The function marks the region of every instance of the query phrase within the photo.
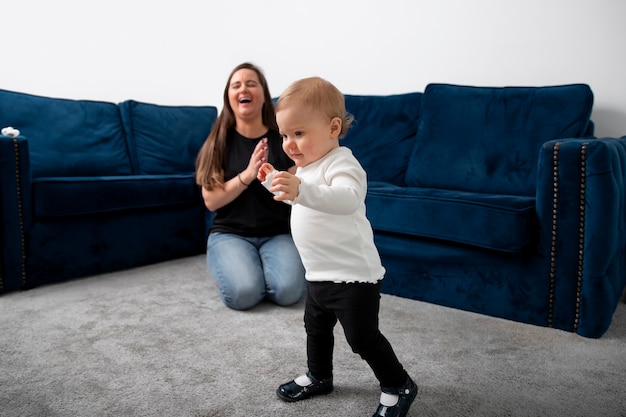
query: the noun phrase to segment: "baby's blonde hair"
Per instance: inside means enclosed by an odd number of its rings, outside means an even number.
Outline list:
[[[344,95],[330,82],[320,77],[310,77],[298,80],[289,85],[276,102],[275,109],[276,112],[293,105],[301,106],[312,111],[320,111],[331,119],[338,116],[342,121],[342,126],[339,138],[344,137],[350,128],[354,117],[346,111]]]

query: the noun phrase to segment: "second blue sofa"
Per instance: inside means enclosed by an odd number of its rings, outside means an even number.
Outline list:
[[[98,101],[51,98],[0,89],[0,127],[12,126],[22,132],[18,138],[0,136],[0,202],[1,206],[0,292],[22,289],[73,278],[142,265],[204,252],[206,239],[205,209],[194,179],[195,158],[218,113],[214,106],[163,106],[130,100],[119,104]]]

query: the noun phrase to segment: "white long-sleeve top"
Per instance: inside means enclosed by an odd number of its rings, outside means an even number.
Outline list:
[[[371,225],[366,217],[365,200],[367,185],[365,172],[348,147],[338,147],[319,160],[304,167],[298,167],[296,174],[301,181],[298,195],[292,203],[291,222],[292,235],[306,271],[306,280],[311,281],[354,282],[378,282],[386,273],[375,245]]]

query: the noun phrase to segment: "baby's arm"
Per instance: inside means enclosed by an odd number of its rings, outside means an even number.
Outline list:
[[[339,215],[348,215],[358,210],[364,202],[367,189],[365,173],[359,164],[349,159],[342,159],[327,166],[322,175],[323,179],[315,183],[303,182],[299,188],[299,196],[293,203],[302,205],[325,213]]]
[[[324,184],[301,183],[299,197],[293,204],[300,204],[315,210],[330,214],[341,215],[347,215],[353,213],[358,210],[364,198],[364,193],[357,183],[353,178],[344,177],[340,178],[335,177],[330,185]]]

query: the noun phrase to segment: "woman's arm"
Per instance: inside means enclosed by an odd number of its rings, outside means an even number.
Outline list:
[[[215,187],[210,190],[202,186],[202,195],[206,208],[211,211],[215,211],[233,201],[256,179],[259,168],[263,162],[267,160],[267,139],[263,139],[256,146],[252,154],[248,165],[245,170],[241,172],[236,176],[225,182],[223,187]]]
[[[247,186],[242,183],[250,184],[243,179],[243,174],[240,174],[224,183],[223,187],[217,187],[210,190],[202,186],[202,195],[205,205],[209,211],[215,211],[236,199],[247,187]]]

